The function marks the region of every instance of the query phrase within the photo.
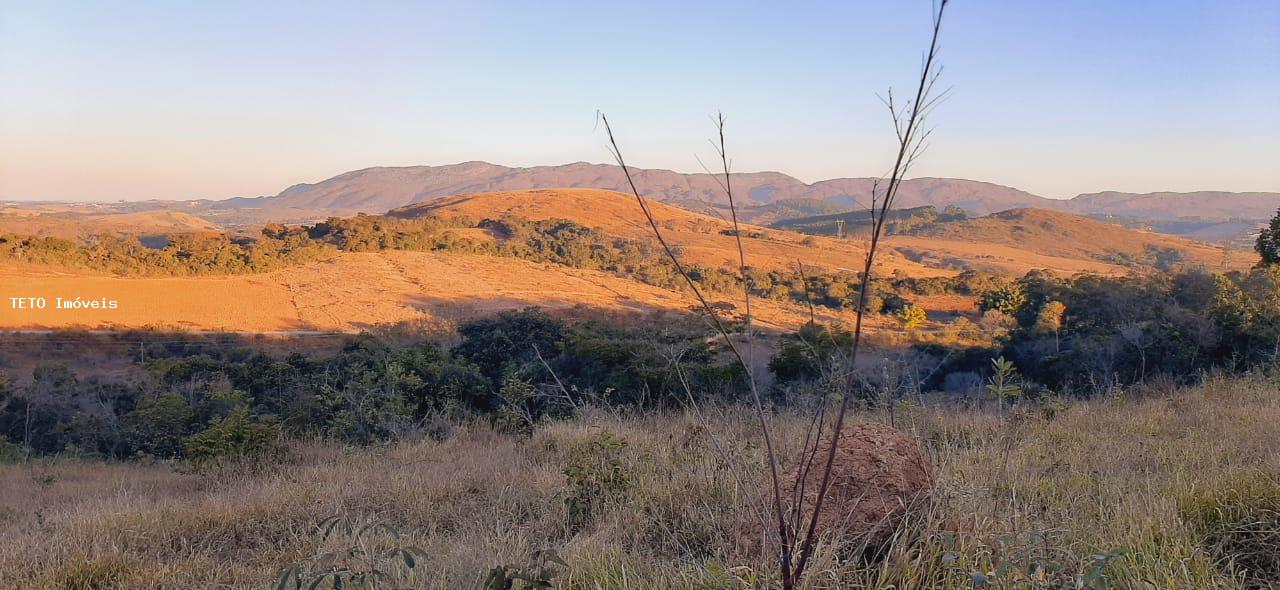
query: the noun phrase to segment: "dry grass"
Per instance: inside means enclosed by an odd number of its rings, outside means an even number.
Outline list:
[[[459,323],[505,310],[537,305],[554,311],[582,308],[624,316],[687,310],[694,300],[688,293],[648,285],[613,274],[509,258],[456,253],[391,251],[375,253],[342,253],[328,259],[270,273],[251,275],[168,278],[124,278],[84,272],[0,264],[0,329],[163,327],[180,330],[254,332],[326,331],[351,332],[408,322],[437,324],[444,332]],[[803,305],[768,301],[760,303],[757,316],[766,329],[792,331],[809,319]],[[118,309],[54,310],[56,296],[115,299]],[[49,301],[45,310],[11,309],[8,297],[45,297]],[[851,314],[820,308],[820,321],[847,321]],[[718,295],[717,300],[731,300],[730,295]]]
[[[750,412],[730,407],[709,419],[713,430],[744,471],[740,480],[723,464],[697,419],[685,413],[622,418],[601,412],[545,426],[528,440],[462,426],[442,442],[423,441],[370,450],[300,444],[287,464],[190,474],[166,465],[112,464],[67,459],[0,466],[0,588],[263,588],[285,567],[344,544],[342,539],[324,539],[314,525],[331,514],[380,519],[394,525],[428,556],[404,583],[423,588],[474,587],[494,565],[520,563],[537,549],[556,548],[571,567],[555,579],[560,588],[732,588],[770,579],[769,563],[739,550],[734,540],[750,515],[744,506],[766,483],[759,440]],[[974,588],[970,572],[992,572],[1002,563],[1023,566],[1012,554],[1021,550],[1055,555],[1067,573],[1085,572],[1097,552],[1124,551],[1108,568],[1113,588],[1235,588],[1241,585],[1222,573],[1178,515],[1179,500],[1241,476],[1280,473],[1280,397],[1275,380],[1256,377],[1211,381],[1190,391],[1130,392],[1128,398],[1071,404],[1054,412],[1028,411],[1006,418],[979,410],[925,405],[896,412],[898,424],[922,439],[939,465],[940,489],[933,507],[911,524],[878,567],[838,562],[829,546],[816,566],[809,587]],[[564,475],[568,465],[607,465],[616,458],[622,482],[592,496],[590,519],[570,519],[565,500],[584,488]],[[804,430],[802,415],[783,413],[772,418],[778,437],[793,453]],[[1042,540],[1025,540],[1039,530],[1062,531]],[[604,432],[626,445],[600,445]]]
[[[253,275],[158,278],[117,277],[95,272],[8,263],[0,264],[0,302],[12,297],[45,297],[50,303],[43,311],[0,306],[0,329],[128,328],[149,327],[204,331],[283,332],[314,331],[352,332],[402,323],[428,323],[447,332],[451,325],[502,310],[537,305],[557,310],[580,307],[629,316],[688,309],[695,301],[688,293],[655,287],[613,274],[507,258],[446,252],[391,252],[346,253],[275,272]],[[1117,275],[1127,269],[1098,260],[1111,250],[1140,253],[1147,244],[1184,248],[1189,262],[1237,268],[1254,258],[1173,238],[1129,230],[1073,216],[1056,214],[1057,228],[1074,223],[1108,228],[1100,245],[1089,241],[1092,231],[1076,230],[1070,239],[1004,229],[981,235],[896,236],[877,260],[876,275],[887,276],[899,271],[918,277],[954,275],[961,266],[1021,274],[1035,267],[1070,273],[1088,271]],[[550,189],[456,196],[404,209],[399,215],[458,215],[476,219],[512,214],[534,219],[568,218],[617,236],[649,240],[651,232],[636,215],[634,200],[629,195],[592,189]],[[805,260],[811,273],[861,268],[865,245],[862,240],[840,240],[744,225],[749,260],[755,268],[794,271],[797,260]],[[681,260],[711,267],[737,267],[738,255],[735,237],[720,233],[730,226],[721,220],[654,202],[652,211],[668,239],[682,251]],[[804,306],[757,299],[754,311],[756,325],[768,330],[793,331],[809,319]],[[118,309],[54,310],[54,297],[117,300]],[[934,297],[918,301],[937,318],[972,309],[968,302]],[[849,321],[852,315],[820,308],[821,322]],[[450,230],[487,240],[480,230]],[[730,295],[712,294],[719,300],[742,303]]]

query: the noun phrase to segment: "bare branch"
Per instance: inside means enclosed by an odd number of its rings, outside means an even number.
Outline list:
[[[645,199],[641,195],[626,164],[605,113],[600,113],[600,119],[604,126],[609,140],[610,150],[624,174],[629,186],[652,230],[668,259],[685,280],[716,329],[724,339],[734,357],[747,373],[748,381],[765,442],[773,491],[773,501],[779,534],[784,550],[780,560],[784,573],[790,571],[791,556],[790,549],[792,543],[785,521],[777,454],[760,394],[749,364],[734,342],[732,336],[676,255],[663,235]]]
[[[918,155],[916,148],[920,139],[917,134],[926,114],[923,108],[933,102],[928,95],[938,74],[934,66],[939,47],[939,38],[944,14],[949,0],[939,0],[934,18],[931,41],[922,66],[914,100],[905,107],[905,117],[898,115],[891,107],[899,142],[897,154],[877,215],[873,214],[870,244],[866,253],[858,298],[854,333],[851,346],[850,363],[856,363],[861,342],[866,303],[875,258],[888,214],[892,207],[902,181],[913,162],[912,153]],[[803,535],[797,560],[792,571],[784,571],[784,578],[801,579],[816,546],[818,521],[830,486],[839,437],[843,431],[854,383],[850,381],[842,398],[832,431],[832,437],[827,449],[824,471],[807,529]],[[877,187],[873,184],[873,197]]]

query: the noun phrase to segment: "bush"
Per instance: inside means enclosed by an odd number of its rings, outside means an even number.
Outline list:
[[[608,431],[602,431],[589,441],[571,448],[571,456],[564,472],[570,490],[565,502],[570,525],[579,529],[590,524],[605,504],[625,496],[631,486],[631,476],[622,464],[621,453],[628,446],[628,442]]]
[[[1028,300],[1026,293],[1020,285],[1002,285],[990,291],[983,293],[979,306],[982,311],[995,310],[1014,317],[1018,316]]]
[[[126,422],[132,426],[133,438],[138,450],[160,457],[175,457],[181,452],[183,439],[186,435],[194,417],[194,412],[184,397],[175,393],[167,393],[161,395],[139,399],[136,409],[126,416]]]
[[[798,333],[783,337],[778,353],[771,358],[768,366],[780,383],[817,379],[845,351],[850,350],[852,343],[852,333],[838,326],[823,326],[810,323],[802,327]]]
[[[913,305],[907,305],[897,312],[895,315],[902,327],[907,330],[913,330],[923,324],[927,319],[927,314],[924,309]]]
[[[1178,505],[1179,515],[1200,544],[1217,560],[1220,567],[1229,574],[1241,576],[1248,581],[1251,587],[1269,588],[1280,582],[1280,478],[1273,474],[1255,473],[1230,480],[1218,482],[1209,488],[1196,491],[1182,498]]]
[[[23,461],[29,454],[27,449],[21,445],[9,441],[2,435],[0,435],[0,464],[11,463],[17,463]]]
[[[273,417],[261,418],[251,417],[246,409],[240,408],[224,419],[214,419],[205,430],[187,438],[183,445],[186,457],[194,464],[201,465],[226,460],[259,459],[277,455],[283,450],[280,445],[281,431],[278,420]]]
[[[892,292],[885,292],[880,296],[881,302],[877,310],[872,306],[867,311],[870,313],[878,312],[884,314],[897,315],[912,306],[907,299],[896,293]]]
[[[502,312],[495,317],[476,320],[463,325],[457,330],[462,340],[453,350],[454,355],[468,361],[481,368],[482,373],[490,380],[494,390],[499,389],[506,375],[538,362],[537,355],[549,358],[558,355],[564,326],[559,320],[551,318],[538,308],[528,308],[523,310]]]

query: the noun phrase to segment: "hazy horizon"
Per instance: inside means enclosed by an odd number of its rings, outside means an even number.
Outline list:
[[[721,108],[729,118],[728,140],[736,171],[780,171],[808,183],[832,178],[878,176],[886,168],[894,135],[876,93],[909,86],[929,24],[930,1],[823,3],[794,7],[660,4],[637,7],[563,3],[526,6],[383,5],[374,9],[324,4],[295,7],[232,3],[213,5],[0,2],[0,199],[96,201],[257,197],[367,167],[445,164],[477,160],[514,167],[609,161],[594,114],[607,111],[634,166],[697,173],[709,154],[710,114]],[[1263,0],[1218,4],[1167,1],[1158,12],[1123,3],[1056,5],[1000,1],[966,3],[949,16],[941,57],[952,96],[936,113],[933,145],[910,176],[958,178],[994,183],[1057,199],[1093,192],[1280,191],[1280,111],[1273,102],[1280,93],[1280,4]]]
[[[269,193],[254,195],[199,196],[187,198],[150,197],[128,199],[107,199],[59,198],[41,199],[0,196],[0,201],[37,202],[96,203],[110,203],[124,201],[138,202],[156,200],[166,201],[223,200],[242,198],[252,198],[273,197],[294,186],[319,184],[347,173],[380,168],[442,167],[459,165],[471,162],[478,162],[518,169],[545,166],[557,166],[577,164],[616,166],[616,163],[605,161],[585,161],[565,162],[558,164],[534,164],[527,166],[512,166],[497,162],[491,162],[480,160],[470,160],[435,164],[416,164],[392,166],[375,165],[356,168],[327,176],[323,178],[296,182]],[[1063,196],[1037,194],[1032,191],[1026,191],[1041,197],[1057,200],[1067,200],[1085,194],[1116,192],[1139,194],[1160,193],[1174,193],[1187,194],[1199,192],[1262,193],[1280,192],[1280,190],[1252,190],[1220,191],[1220,189],[1202,189],[1183,191],[1160,190],[1140,191],[1120,191],[1109,189],[1099,189]],[[977,178],[946,177],[938,176],[910,176],[905,180],[914,180],[935,178],[946,180],[961,180],[988,183],[1025,191],[1022,187],[1005,185]],[[809,180],[800,178],[781,170],[769,170],[734,170],[732,174],[780,173],[788,175],[810,185],[835,178],[825,178]],[[664,168],[660,169],[628,165],[634,169],[665,170],[682,174],[705,174],[705,170],[675,170]]]

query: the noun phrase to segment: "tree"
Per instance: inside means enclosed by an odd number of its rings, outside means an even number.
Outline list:
[[[194,411],[184,398],[176,393],[165,393],[160,395],[145,397],[139,400],[136,408],[127,417],[127,422],[132,428],[132,436],[138,449],[157,457],[175,457],[181,453],[183,439],[194,418]]]
[[[537,351],[544,355],[554,356],[560,353],[563,328],[563,323],[548,316],[538,308],[527,308],[523,310],[503,312],[492,318],[479,319],[463,325],[457,330],[462,340],[453,350],[454,355],[474,363],[491,382],[494,390],[499,389],[504,378],[508,373],[527,367],[535,366]]]
[[[1055,340],[1055,351],[1059,350],[1058,337],[1059,333],[1063,325],[1066,309],[1065,305],[1061,302],[1057,301],[1048,301],[1040,309],[1037,315],[1034,327],[1036,331],[1046,334],[1053,333]]]
[[[1257,266],[1270,266],[1280,264],[1280,209],[1276,215],[1272,217],[1268,225],[1261,229],[1255,243],[1255,249],[1261,258]]]
[[[983,294],[979,305],[982,311],[994,310],[999,311],[1009,316],[1016,317],[1027,303],[1027,296],[1022,286],[1018,284],[1009,284],[999,286],[994,289]]]

